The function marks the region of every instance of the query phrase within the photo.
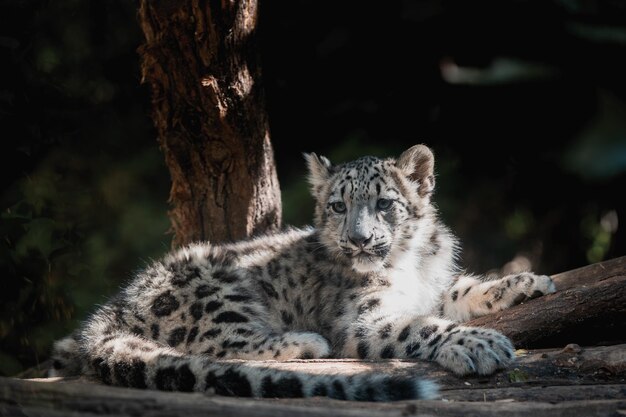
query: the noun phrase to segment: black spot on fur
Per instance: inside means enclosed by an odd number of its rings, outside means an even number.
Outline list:
[[[359,358],[364,359],[366,358],[369,352],[369,346],[367,342],[365,341],[360,341],[358,344],[357,349],[357,353],[359,357]]]
[[[432,347],[433,346],[438,342],[441,340],[441,334],[439,334],[433,338],[428,344],[428,346]]]
[[[166,291],[160,295],[154,300],[151,310],[155,316],[160,317],[164,317],[169,315],[179,308],[180,304],[178,300],[172,295],[170,291]]]
[[[270,278],[273,279],[277,278],[279,275],[279,271],[280,267],[279,262],[276,258],[267,264],[267,271]]]
[[[332,384],[332,391],[329,396],[331,398],[342,400],[346,400],[347,399],[345,391],[343,384],[339,380],[335,380]]]
[[[97,358],[92,361],[92,366],[95,372],[99,377],[105,384],[111,384],[111,371],[106,361],[102,358]]]
[[[143,329],[137,326],[133,326],[133,329],[132,327],[131,332],[137,335],[143,335],[144,333]]]
[[[437,254],[441,248],[441,245],[439,239],[438,232],[435,231],[431,236],[430,241],[430,254],[433,255]]]
[[[390,323],[388,323],[382,327],[379,331],[379,335],[381,339],[386,339],[389,337],[392,330],[392,324]]]
[[[274,287],[272,284],[266,281],[259,281],[259,283],[266,294],[270,297],[271,297],[278,300],[279,296]]]
[[[327,388],[323,383],[319,383],[315,385],[312,395],[315,396],[319,396],[326,397],[328,394]]]
[[[145,373],[146,364],[142,361],[138,360],[134,360],[129,363],[127,362],[115,362],[113,366],[113,373],[118,384],[124,386],[136,388],[146,388]]]
[[[201,337],[201,340],[205,338],[210,339],[215,337],[221,333],[223,331],[219,328],[213,328],[215,329],[210,329],[203,333]]]
[[[394,377],[390,377],[384,387],[387,400],[394,401],[404,400],[411,399],[415,399],[417,395],[414,383],[410,378]]]
[[[214,287],[207,285],[201,285],[196,288],[195,293],[196,297],[199,299],[203,298],[216,293],[219,289],[218,287]]]
[[[175,383],[176,379],[176,372],[175,367],[172,366],[163,368],[157,370],[154,381],[156,386],[160,390],[167,390],[171,391],[176,389]]]
[[[203,313],[203,304],[200,302],[196,302],[191,305],[189,310],[191,315],[194,319],[194,321],[197,321],[202,317]]]
[[[490,301],[486,301],[485,304],[488,309],[492,309],[493,307],[492,303]]]
[[[464,297],[472,288],[472,286],[467,287],[464,291],[463,294]]]
[[[211,388],[216,388],[217,380],[217,378],[214,372],[209,371],[206,376],[205,379],[205,385],[207,390]]]
[[[376,298],[372,298],[374,299],[371,299],[359,306],[358,310],[358,314],[360,315],[370,311],[374,309],[380,305],[380,300]]]
[[[207,303],[204,309],[207,313],[210,313],[215,311],[219,309],[223,304],[222,302],[216,301],[211,301]]]
[[[458,296],[458,291],[456,290],[451,293],[451,297],[452,301],[456,301]]]
[[[234,294],[230,295],[226,295],[225,298],[228,300],[235,302],[241,302],[250,300],[252,298],[248,295],[238,294]]]
[[[158,389],[163,390],[189,392],[193,390],[196,380],[195,376],[187,364],[183,364],[177,369],[173,366],[162,368],[157,371],[155,377],[155,383]]]
[[[541,296],[544,295],[542,291],[536,290],[530,295],[529,299],[533,299]]]
[[[190,343],[194,342],[199,332],[199,330],[198,326],[194,326],[189,332],[189,333],[187,337],[186,344],[190,344]]]
[[[410,326],[406,325],[408,326],[404,327],[398,336],[398,341],[401,342],[405,341],[408,337],[410,333]]]
[[[421,338],[426,339],[430,337],[438,328],[438,326],[436,325],[428,325],[420,329],[419,334]]]
[[[238,280],[238,279],[237,275],[232,272],[227,271],[223,270],[218,270],[213,273],[213,277],[214,279],[224,283],[232,283]]]
[[[265,376],[262,381],[261,392],[261,396],[267,398],[296,398],[303,397],[302,384],[299,378],[295,377],[283,377],[274,382],[270,376]]]
[[[394,345],[389,344],[381,351],[380,356],[383,359],[393,358],[395,355]]]
[[[445,332],[448,332],[452,330],[457,327],[457,325],[453,323],[450,324],[446,327]]]
[[[224,350],[221,351],[216,354],[217,359],[218,358],[222,358],[225,357],[227,352]]]
[[[138,388],[142,389],[146,388],[145,374],[146,366],[145,362],[139,360],[135,360],[131,363],[128,375],[128,383],[129,387]]]
[[[160,329],[158,324],[152,324],[151,327],[151,331],[152,339],[154,340],[158,340],[160,332]]]
[[[181,326],[173,330],[172,331],[168,337],[167,341],[170,346],[175,347],[181,343],[185,338],[187,331],[186,327]]]
[[[419,357],[420,355],[419,350],[421,345],[417,342],[411,342],[413,343],[408,343],[405,348],[405,352],[407,357],[412,358]]]
[[[294,319],[293,315],[284,310],[282,310],[281,313],[281,317],[283,322],[288,326],[292,324]]]
[[[180,288],[187,286],[191,280],[200,276],[200,269],[195,266],[187,268],[182,268],[179,270],[175,271],[171,279],[171,283],[176,286]]]
[[[302,303],[300,298],[298,297],[295,302],[294,305],[296,312],[300,315],[304,314],[303,313],[303,308]]]
[[[252,396],[252,388],[246,376],[238,372],[231,369],[228,369],[224,374],[217,378],[211,371],[207,376],[206,380],[207,387],[214,387],[216,394],[229,396],[250,397]]]
[[[222,345],[223,348],[232,348],[239,349],[244,347],[249,343],[246,341],[237,341],[233,342],[229,340],[225,340]]]
[[[378,397],[376,388],[368,384],[359,387],[354,399],[358,401],[375,401],[380,400],[379,395]]]
[[[305,351],[297,358],[302,359],[314,359],[314,355],[313,352],[307,351]]]
[[[354,331],[354,337],[358,338],[356,339],[361,339],[365,337],[367,334],[367,328],[364,326],[358,326]]]
[[[193,390],[196,380],[195,376],[186,363],[177,369],[176,376],[176,381],[177,387],[179,391],[188,392],[194,391]]]
[[[250,329],[242,328],[237,328],[235,331],[235,333],[243,336],[249,336],[253,335],[253,333]]]
[[[220,313],[217,317],[216,316],[213,320],[214,323],[234,323],[249,322],[248,318],[234,311],[228,311]]]

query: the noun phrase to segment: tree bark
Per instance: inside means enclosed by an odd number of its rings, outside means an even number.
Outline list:
[[[199,240],[224,241],[241,239],[280,226],[281,213],[280,194],[273,156],[261,82],[261,72],[256,46],[257,0],[204,1],[141,0],[138,17],[146,42],[140,48],[142,82],[151,86],[153,115],[159,141],[172,177],[170,217],[174,234],[173,246]]]
[[[574,343],[587,345],[613,343],[623,343],[626,339],[626,256],[560,274],[554,276],[557,292],[552,294],[527,301],[515,307],[469,321],[467,325],[486,327],[497,329],[509,337],[517,347],[532,348],[556,346]]]

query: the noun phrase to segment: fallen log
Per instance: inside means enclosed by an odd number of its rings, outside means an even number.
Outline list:
[[[111,415],[120,416],[143,415],[184,415],[188,417],[197,415],[268,416],[304,415],[313,417],[322,416],[467,415],[490,416],[506,410],[508,415],[532,416],[549,415],[566,415],[575,411],[582,415],[608,415],[626,407],[626,345],[585,348],[570,345],[564,349],[522,353],[511,368],[490,377],[458,378],[433,364],[419,361],[302,360],[282,362],[251,362],[259,366],[313,373],[355,374],[361,372],[382,372],[395,375],[420,375],[437,380],[441,388],[441,400],[370,404],[337,401],[323,398],[304,399],[258,400],[210,396],[194,393],[172,393],[105,386],[82,377],[23,380],[12,378],[0,378],[0,415],[17,415],[62,416],[74,413],[88,416]],[[508,402],[525,402],[523,406]]]
[[[626,342],[626,256],[554,276],[557,289],[556,293],[537,298],[505,310],[469,321],[467,325],[495,328],[511,338],[517,347],[534,348],[560,346],[570,343],[577,343],[581,345],[591,345],[621,343]]]
[[[546,349],[527,352],[518,350],[518,357],[513,365],[503,371],[490,376],[473,376],[460,378],[431,362],[402,360],[377,360],[371,361],[346,359],[334,360],[295,360],[282,362],[264,361],[246,361],[255,365],[290,371],[295,371],[316,374],[355,374],[365,372],[375,372],[402,376],[421,375],[436,381],[439,385],[442,392],[453,389],[496,388],[530,386],[588,385],[626,382],[626,344],[610,346],[582,348],[577,345],[569,345],[562,349]]]
[[[497,401],[502,402],[523,402],[534,401],[554,403],[569,401],[598,400],[602,400],[622,398],[626,398],[626,385],[615,384],[613,385],[586,385],[574,386],[570,385],[558,386],[515,387],[497,388],[485,388],[465,389],[447,390],[442,394],[443,399],[450,401],[489,402]]]
[[[617,258],[589,265],[579,268],[557,274],[552,276],[558,292],[572,288],[584,286],[596,282],[600,282],[607,279],[622,275],[626,275],[626,256],[622,256]]]

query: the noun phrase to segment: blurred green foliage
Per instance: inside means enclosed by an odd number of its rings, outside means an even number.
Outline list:
[[[4,54],[9,57],[10,76],[0,88],[3,147],[2,160],[3,166],[0,223],[0,272],[3,278],[3,290],[0,294],[0,375],[12,375],[48,357],[52,341],[70,332],[95,305],[106,300],[133,271],[169,248],[167,205],[169,179],[163,159],[154,141],[145,92],[139,86],[135,49],[139,40],[139,28],[134,24],[135,4],[123,2],[15,1],[6,3],[2,16]]]
[[[625,65],[615,57],[625,52],[622,44],[603,46],[557,30],[571,15],[542,2],[521,1],[507,9],[498,2],[469,7],[452,2],[434,10],[411,1],[395,0],[381,8],[348,2],[334,4],[332,12],[311,0],[266,1],[261,9],[260,46],[271,127],[282,193],[285,224],[310,224],[313,203],[308,191],[301,152],[318,152],[339,163],[362,155],[393,156],[415,143],[424,142],[433,147],[437,158],[436,200],[443,217],[463,242],[462,265],[475,272],[497,270],[520,255],[538,272],[552,273],[625,254],[623,188],[626,181],[626,93],[620,87]],[[140,86],[137,53],[142,37],[136,21],[136,3],[119,0],[7,0],[0,11],[0,52],[7,61],[0,79],[0,271],[4,291],[0,293],[0,375],[12,375],[47,358],[52,341],[71,331],[96,305],[105,301],[134,271],[169,249],[167,206],[169,177],[151,125],[148,92]],[[499,82],[495,85],[456,85],[443,81],[439,67],[454,56],[460,67],[487,68],[494,57],[507,54],[543,64],[525,67],[547,69],[534,81],[535,72],[512,68],[522,81]],[[529,30],[526,23],[539,9],[544,19]],[[489,71],[475,79],[489,79]]]

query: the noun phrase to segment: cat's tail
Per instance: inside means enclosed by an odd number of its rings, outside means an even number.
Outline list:
[[[68,354],[60,355],[61,348],[74,348],[73,352],[78,352],[78,361],[84,365],[70,364],[68,360],[56,363],[63,366],[62,370],[56,370],[56,374],[68,375],[72,371],[82,368],[81,373],[90,373],[105,383],[112,385],[173,391],[204,392],[230,396],[276,398],[291,398],[321,396],[345,400],[370,401],[387,401],[434,398],[437,393],[436,383],[417,377],[403,377],[372,373],[345,375],[314,374],[303,372],[272,369],[261,362],[220,362],[201,355],[187,355],[130,333],[117,332],[96,340],[68,340],[57,342],[55,358],[68,358]],[[79,343],[83,348],[77,350]]]
[[[51,361],[52,359],[52,366],[48,371],[48,377],[57,377],[78,375],[82,373],[82,364],[80,357],[78,335],[75,333],[71,335],[55,342],[53,346]]]

